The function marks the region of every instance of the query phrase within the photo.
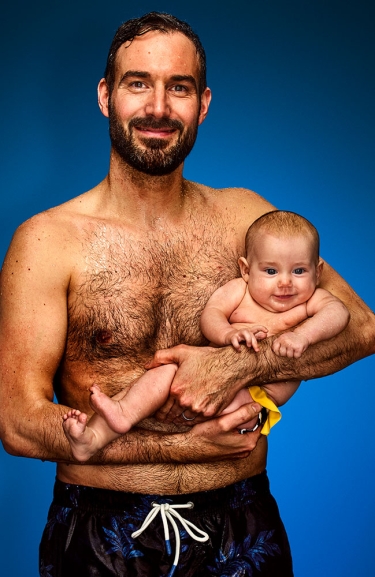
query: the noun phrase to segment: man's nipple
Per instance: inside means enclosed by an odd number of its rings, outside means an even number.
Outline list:
[[[94,337],[98,344],[110,344],[113,340],[113,335],[112,331],[111,331],[104,329],[103,330],[99,330],[95,332]]]

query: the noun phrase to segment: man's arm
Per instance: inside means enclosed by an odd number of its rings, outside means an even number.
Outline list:
[[[141,429],[134,429],[100,451],[95,457],[94,464],[104,465],[114,462],[120,464],[181,463],[181,464],[214,462],[248,457],[257,444],[262,430],[258,428],[255,432],[244,435],[238,434],[238,430],[245,423],[257,416],[262,407],[257,403],[253,402],[243,405],[235,411],[197,424],[184,433],[172,434],[167,434]],[[119,451],[122,455],[123,460],[119,461]],[[88,463],[93,464],[92,458]]]
[[[0,279],[0,437],[6,451],[14,455],[61,462],[73,462],[69,444],[63,432],[62,417],[69,407],[53,403],[53,380],[65,350],[67,327],[67,296],[71,271],[73,267],[71,246],[74,230],[56,225],[47,214],[38,216],[20,227],[13,240],[5,260]],[[261,407],[255,403],[244,408],[233,416],[217,419],[213,425],[199,425],[200,428],[176,435],[164,435],[156,432],[136,430],[115,442],[89,460],[89,464],[112,464],[177,462],[181,459],[190,462],[208,461],[246,456],[254,447],[258,438],[256,435],[238,435],[233,429],[256,415]]]
[[[2,409],[0,415],[0,436],[5,449],[12,454],[52,460],[69,460],[70,452],[62,430],[62,416],[67,408],[53,403],[53,380],[64,351],[67,328],[67,294],[70,278],[70,260],[65,248],[71,244],[67,237],[69,233],[52,223],[49,215],[40,215],[21,226],[16,233],[6,256],[1,274],[0,327],[0,405]]]
[[[237,352],[231,346],[220,349],[191,347],[183,345],[170,349],[157,352],[153,360],[146,368],[173,361],[180,366],[172,385],[170,398],[158,414],[160,419],[172,420],[178,417],[182,411],[188,409],[194,413],[210,417],[224,409],[234,397],[237,391],[248,385],[258,385],[289,380],[307,380],[332,374],[357,361],[375,352],[375,315],[347,284],[329,265],[325,264],[320,286],[331,292],[345,304],[350,314],[350,321],[346,328],[334,338],[313,345],[298,359],[277,356],[272,350],[272,344],[277,336],[259,342],[260,351],[256,353],[244,346]]]

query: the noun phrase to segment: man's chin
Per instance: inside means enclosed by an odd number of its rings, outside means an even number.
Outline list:
[[[169,148],[172,148],[175,143],[172,141],[175,139],[167,138],[169,139],[164,138],[150,137],[151,138],[139,137],[139,148],[144,151],[149,151],[162,150],[164,151]]]

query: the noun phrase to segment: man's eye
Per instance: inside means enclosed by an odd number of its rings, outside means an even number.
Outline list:
[[[133,81],[131,84],[132,87],[137,88],[142,88],[144,87],[144,83],[140,81]]]
[[[293,274],[299,275],[303,274],[305,272],[303,268],[298,268],[293,271],[295,273]]]
[[[277,273],[276,269],[271,268],[267,268],[266,271],[267,274],[270,275],[275,275]]]
[[[173,85],[173,90],[176,92],[187,92],[187,87],[183,85],[175,85],[174,87]]]

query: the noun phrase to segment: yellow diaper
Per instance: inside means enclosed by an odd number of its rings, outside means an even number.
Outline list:
[[[267,435],[269,434],[270,430],[281,418],[281,413],[278,408],[274,403],[267,395],[265,391],[259,386],[251,386],[248,390],[253,400],[255,401],[267,409],[268,409],[268,416],[262,428],[262,434]]]

